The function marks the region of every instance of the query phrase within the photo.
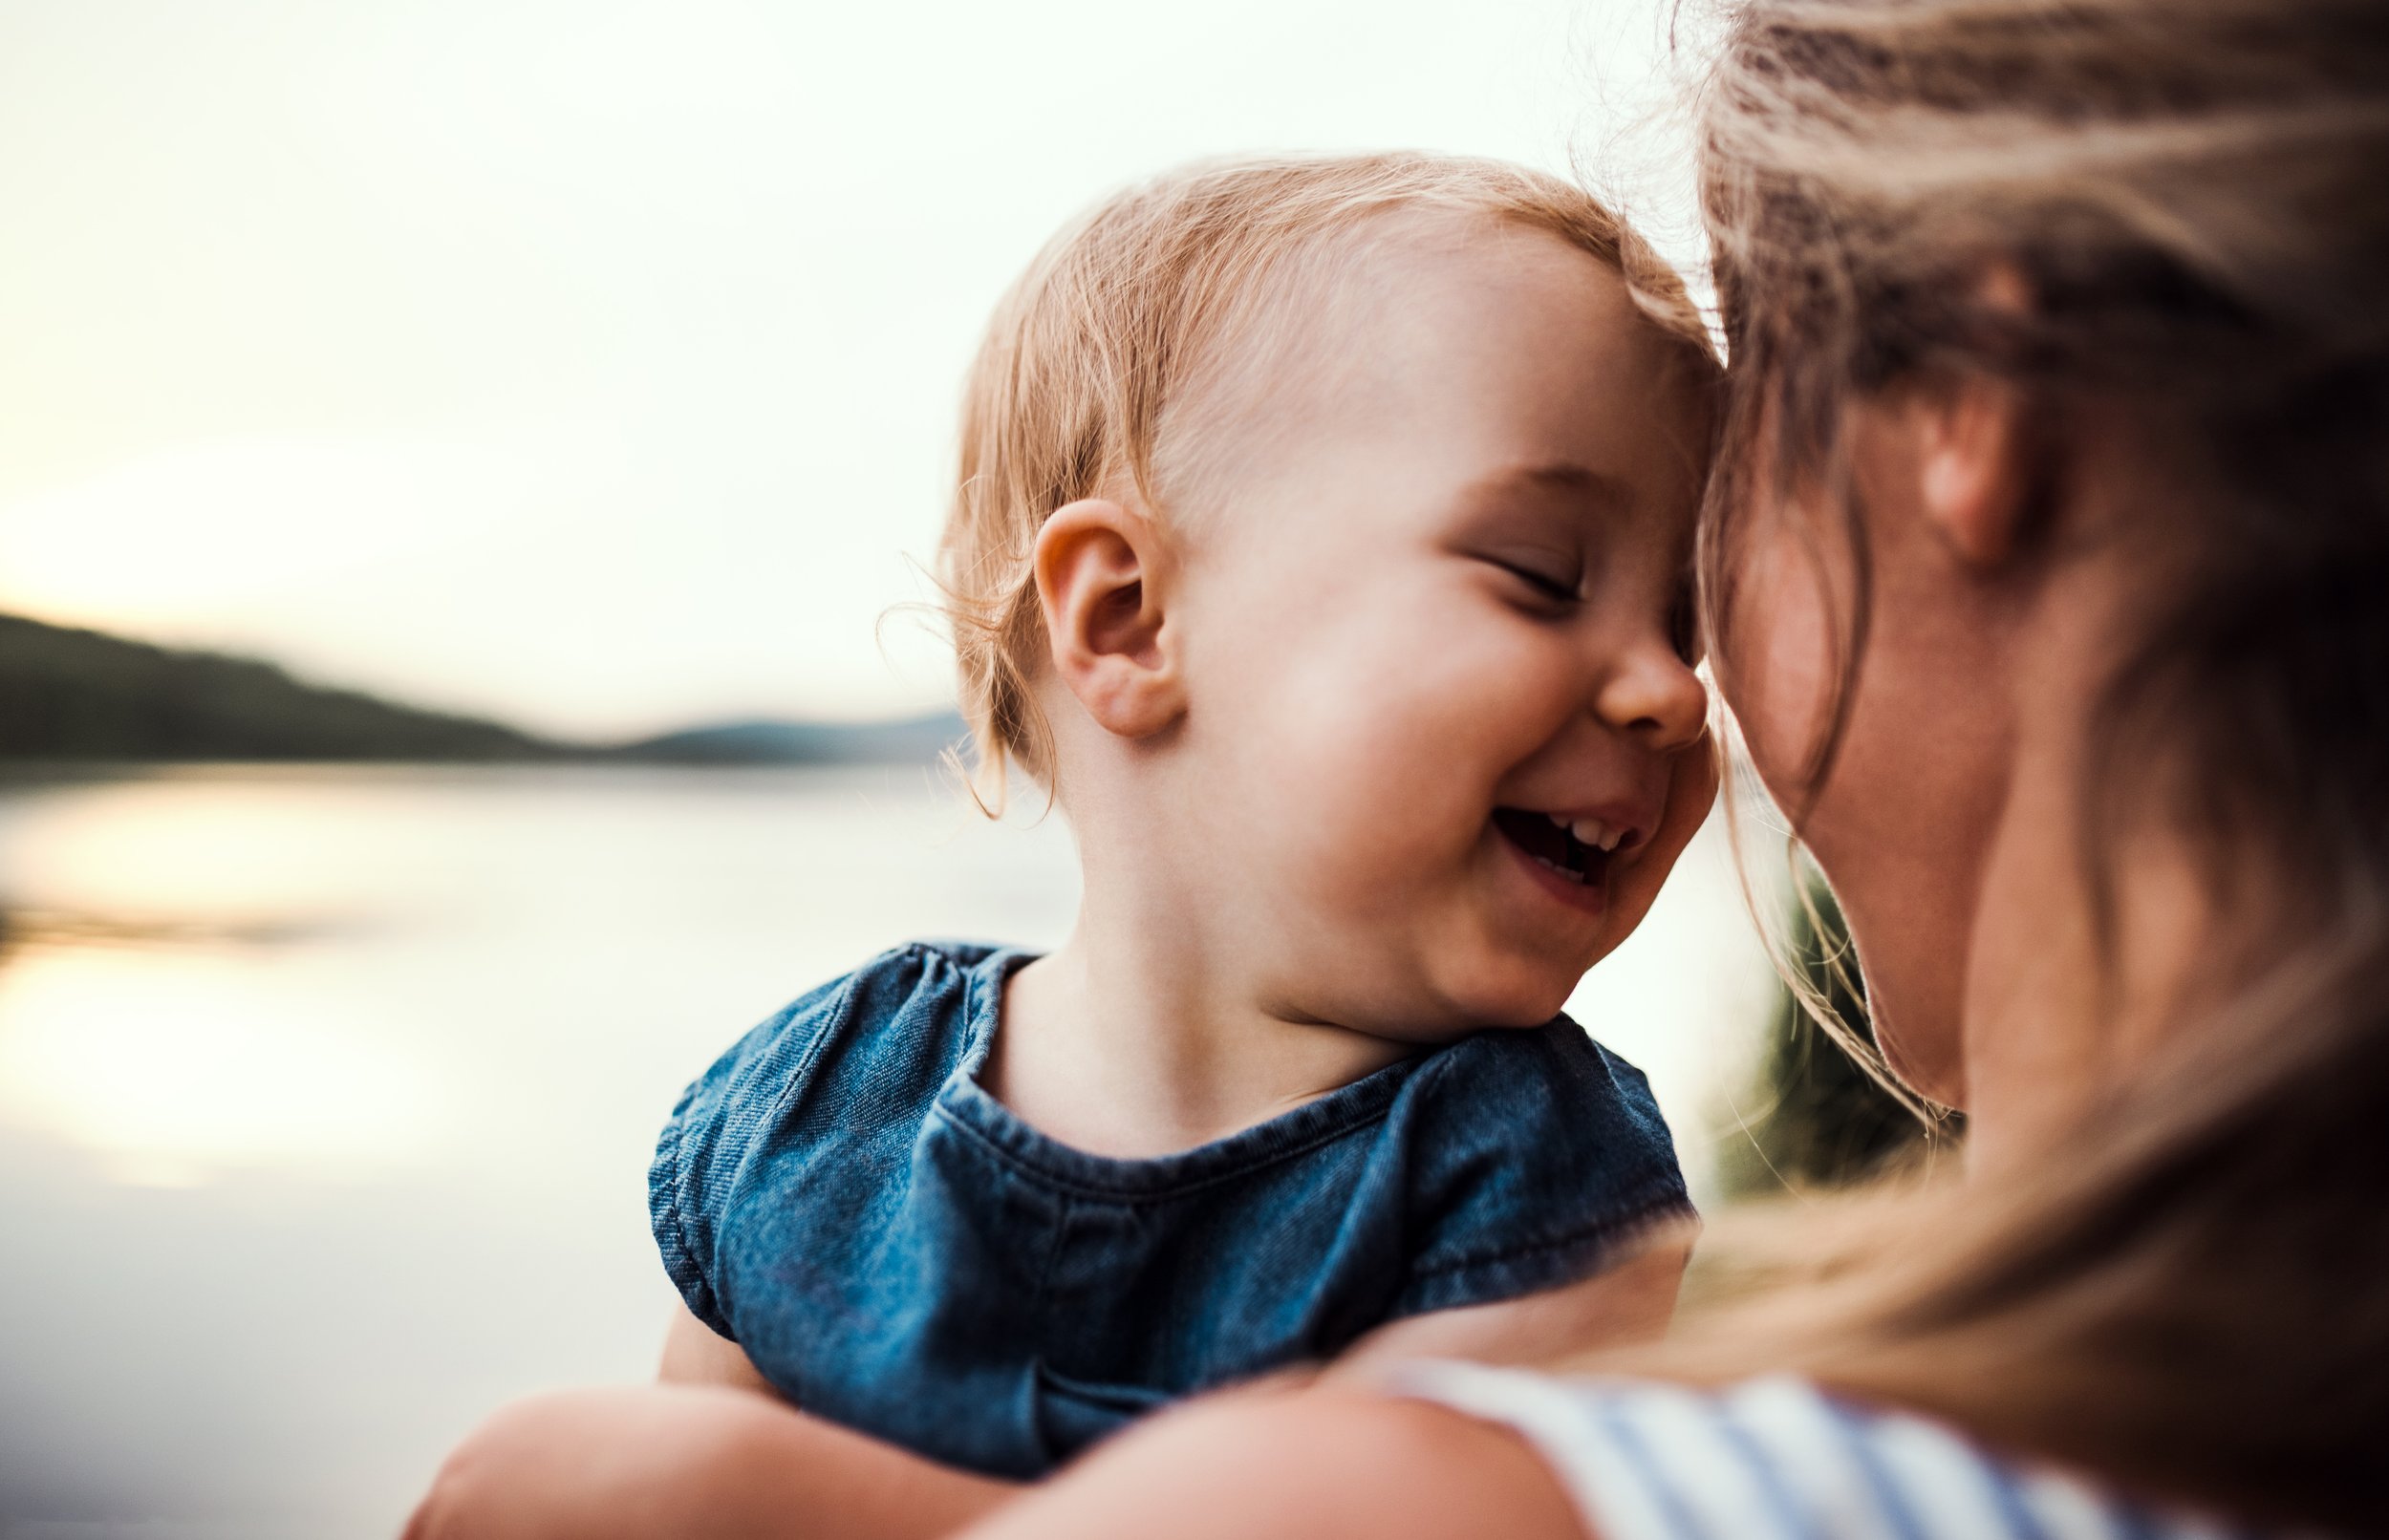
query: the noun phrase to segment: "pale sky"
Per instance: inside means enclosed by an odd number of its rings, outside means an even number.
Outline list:
[[[920,597],[949,473],[957,385],[992,301],[1056,225],[1121,182],[1194,157],[1251,150],[1413,147],[1486,154],[1626,180],[1663,249],[1692,252],[1677,164],[1647,110],[1666,94],[1661,0],[1213,0],[1178,7],[1106,0],[824,5],[718,0],[0,0],[0,610],[272,656],[310,675],[573,734],[629,734],[733,715],[882,716],[943,703],[949,677],[940,643],[885,610]]]

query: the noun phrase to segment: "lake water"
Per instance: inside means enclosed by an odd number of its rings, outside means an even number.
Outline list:
[[[679,1088],[747,1024],[896,939],[941,934],[1051,944],[1066,930],[1077,894],[1068,839],[1058,822],[987,826],[927,769],[716,771],[198,767],[138,776],[0,781],[0,1536],[8,1540],[336,1540],[391,1535],[445,1448],[499,1401],[543,1387],[648,1376],[673,1302],[645,1226],[644,1173],[654,1135]],[[1585,982],[1571,1009],[1651,1075],[1699,1187],[1733,1121],[1722,1116],[1772,1001],[1771,981],[1712,820],[1641,931]]]

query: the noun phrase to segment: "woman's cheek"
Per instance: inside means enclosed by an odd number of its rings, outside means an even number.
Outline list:
[[[1804,553],[1784,549],[1777,560],[1751,564],[1743,576],[1734,621],[1719,660],[1718,687],[1738,727],[1752,765],[1779,805],[1789,808],[1798,805],[1809,760],[1827,724],[1834,647],[1821,580]]]

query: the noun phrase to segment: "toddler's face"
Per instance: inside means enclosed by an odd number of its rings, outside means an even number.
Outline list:
[[[1402,242],[1368,258],[1365,282],[1314,326],[1303,363],[1215,438],[1220,488],[1188,549],[1177,606],[1190,704],[1183,746],[1208,859],[1245,886],[1240,937],[1284,1013],[1424,1039],[1484,1024],[1537,1025],[1557,1012],[1582,973],[1634,929],[1714,794],[1702,687],[1686,656],[1691,532],[1706,433],[1703,403],[1609,268],[1551,236],[1505,229]]]

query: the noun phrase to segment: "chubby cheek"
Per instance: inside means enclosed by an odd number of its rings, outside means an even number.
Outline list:
[[[1668,787],[1660,824],[1636,860],[1612,888],[1612,907],[1604,919],[1599,953],[1587,960],[1587,967],[1624,941],[1643,920],[1673,866],[1712,809],[1719,782],[1717,755],[1711,740],[1706,738],[1672,756],[1668,765]]]
[[[1476,623],[1421,607],[1388,606],[1367,618],[1321,637],[1269,672],[1270,685],[1254,697],[1268,718],[1251,723],[1258,797],[1291,816],[1281,836],[1298,856],[1289,881],[1340,909],[1397,910],[1429,883],[1449,880],[1455,862],[1469,861],[1484,840],[1496,785],[1550,735],[1564,706],[1530,650],[1520,648],[1496,617]]]

